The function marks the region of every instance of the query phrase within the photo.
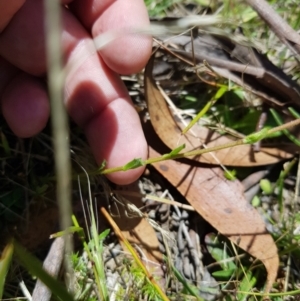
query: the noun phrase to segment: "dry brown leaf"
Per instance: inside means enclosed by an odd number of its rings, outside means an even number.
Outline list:
[[[134,245],[138,245],[140,249],[144,254],[148,261],[152,263],[156,267],[155,263],[161,264],[162,256],[159,250],[159,243],[155,232],[153,228],[146,219],[139,216],[135,213],[129,210],[128,207],[117,203],[116,202],[112,208],[113,212],[111,212],[115,221],[125,237],[130,243]],[[133,184],[121,187],[122,190],[118,190],[118,195],[122,195],[122,191],[130,190],[128,191],[140,192],[136,182]],[[142,195],[139,197],[135,197],[131,196],[129,202],[139,208],[140,208],[144,205],[141,199]]]
[[[279,259],[277,253],[277,248],[270,234],[267,233],[264,222],[258,212],[248,203],[243,194],[243,188],[239,181],[230,181],[225,179],[222,171],[219,167],[211,168],[198,167],[172,160],[168,160],[153,165],[187,200],[201,216],[220,232],[241,248],[246,251],[254,257],[262,261],[265,266],[268,273],[266,288],[265,292],[269,292],[276,279],[279,265]],[[161,155],[150,147],[149,150],[149,156],[154,158]]]
[[[201,147],[205,143],[207,147],[211,147],[224,144],[233,141],[233,137],[223,136],[209,129],[195,125],[192,129],[193,134],[189,132],[185,135],[180,134],[183,128],[178,125],[181,123],[175,121],[162,95],[154,81],[152,75],[153,63],[154,57],[152,57],[147,66],[145,72],[145,93],[148,105],[148,110],[151,118],[151,122],[157,134],[166,145],[172,150],[182,144],[186,145],[185,151],[193,150]],[[276,147],[262,147],[259,153],[253,153],[251,145],[241,145],[237,147],[215,151],[214,153],[218,160],[209,153],[199,156],[197,160],[203,163],[217,164],[220,163],[231,166],[255,166],[275,163],[281,160],[290,158],[295,154],[296,146],[292,144],[290,145],[283,145]]]

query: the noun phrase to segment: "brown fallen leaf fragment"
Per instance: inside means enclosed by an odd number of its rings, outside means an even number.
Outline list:
[[[248,203],[243,194],[243,188],[239,181],[231,181],[224,179],[223,172],[219,167],[209,168],[194,166],[173,160],[169,160],[152,165],[187,199],[187,200],[201,216],[205,219],[222,234],[228,237],[231,241],[254,257],[258,259],[264,264],[268,274],[265,292],[268,293],[276,279],[279,265],[279,260],[277,252],[277,248],[270,234],[267,233],[264,222],[258,212]],[[154,158],[161,155],[150,147],[149,150],[149,156]]]
[[[146,219],[142,216],[142,212],[138,209],[143,207],[142,196],[132,196],[127,200],[122,197],[122,192],[129,191],[139,193],[138,182],[133,183],[133,184],[121,187],[117,190],[118,194],[117,199],[114,204],[111,205],[111,211],[112,217],[120,229],[125,238],[129,241],[131,245],[136,246],[142,251],[147,266],[155,270],[155,275],[162,278],[163,274],[161,267],[162,255],[159,249],[159,243],[155,232],[153,228]],[[125,250],[126,248],[121,240],[120,242]],[[159,283],[163,286],[165,283]]]
[[[145,72],[145,94],[147,101],[151,122],[157,134],[160,138],[170,149],[174,149],[180,145],[185,144],[185,152],[201,148],[204,142],[208,148],[213,146],[225,144],[234,140],[232,137],[225,136],[206,128],[196,125],[185,135],[180,134],[184,126],[180,124],[180,121],[175,122],[174,118],[167,105],[164,98],[153,79],[152,73],[154,57],[152,57],[147,66]],[[216,164],[221,164],[229,166],[254,166],[272,164],[285,159],[291,158],[295,153],[297,149],[294,144],[288,145],[288,144],[275,147],[262,147],[259,153],[253,153],[251,145],[241,145],[238,147],[225,149],[213,152],[214,156],[210,153],[204,154],[196,158],[198,162]]]
[[[124,235],[122,231],[119,228],[117,224],[112,218],[110,214],[108,213],[104,207],[101,207],[100,210],[103,215],[109,223],[113,229],[119,240],[120,241],[122,241],[122,245],[124,249],[129,251],[135,261],[136,264],[141,268],[145,275],[152,284],[154,288],[163,301],[167,301],[169,300],[150,272],[149,272],[147,268],[141,260],[138,254]]]

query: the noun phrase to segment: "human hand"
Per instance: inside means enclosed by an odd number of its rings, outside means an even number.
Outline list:
[[[92,39],[102,33],[114,29],[146,27],[149,23],[147,12],[142,0],[61,0],[62,5],[68,4],[70,8],[62,7],[62,14],[63,26],[61,37],[63,53],[65,62],[68,66],[76,65],[82,57],[86,57],[77,69],[66,76],[65,87],[65,103],[68,111],[73,120],[83,128],[96,160],[100,164],[105,158],[108,168],[122,165],[135,158],[145,159],[147,155],[147,147],[138,116],[131,103],[127,90],[117,74],[128,74],[137,72],[142,69],[150,56],[152,43],[151,38],[147,37],[129,35],[119,38],[97,53],[90,51]],[[47,90],[42,79],[46,73],[45,38],[44,30],[43,1],[39,0],[0,0],[0,94],[3,115],[11,129],[17,136],[25,138],[33,136],[40,132],[46,124],[49,116],[49,106]],[[125,172],[120,172],[109,175],[109,179],[118,184],[127,184],[138,178],[143,171],[143,167]]]

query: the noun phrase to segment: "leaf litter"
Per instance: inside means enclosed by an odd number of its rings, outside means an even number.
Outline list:
[[[191,161],[238,166],[268,165],[289,158],[293,157],[298,148],[291,144],[285,146],[279,145],[268,148],[260,148],[259,152],[254,152],[253,147],[247,145],[215,152],[214,156],[204,155],[182,162],[168,161],[154,164],[155,168],[164,176],[211,225],[241,248],[245,250],[255,258],[263,262],[267,270],[268,274],[265,293],[269,293],[276,279],[279,266],[279,259],[276,245],[272,237],[266,229],[266,225],[260,214],[249,203],[244,197],[242,188],[238,181],[229,181],[224,178],[224,173],[221,168],[214,168],[198,165]],[[203,51],[200,44],[195,50],[194,37],[186,37],[185,43],[193,46],[188,50],[178,51],[178,43],[170,37],[165,38],[167,46],[163,46],[164,53],[173,54],[176,59],[190,59],[190,64],[203,61],[207,62],[220,74],[239,84],[242,84],[238,77],[228,76],[228,70],[242,73],[243,86],[275,107],[283,107],[282,101],[292,102],[299,107],[299,86],[274,65],[264,56],[260,55],[255,49],[239,44],[233,45],[231,57],[239,55],[240,65],[227,59],[223,61],[216,59],[209,54],[197,57],[197,51]],[[156,133],[165,145],[172,149],[177,150],[182,145],[186,146],[185,151],[203,147],[205,141],[205,147],[211,146],[210,142],[217,144],[223,144],[232,139],[211,131],[202,126],[193,125],[192,134],[182,135],[183,127],[168,107],[162,94],[162,89],[158,87],[152,76],[153,65],[155,56],[153,55],[148,64],[145,71],[145,91],[151,123]],[[219,49],[225,49],[224,40],[227,44],[232,42],[229,38],[217,37],[223,44]],[[149,157],[156,157],[162,154],[149,147]],[[250,54],[248,50],[252,50],[252,58],[245,62],[245,56]],[[149,145],[155,139],[151,133],[148,137]],[[247,82],[247,77],[253,76],[257,83],[253,83],[253,78]],[[273,91],[268,90],[270,84],[274,85]],[[214,45],[213,50],[221,45]],[[156,44],[162,47],[162,42]],[[183,36],[177,38],[182,41]],[[209,44],[210,48],[210,52],[213,44]],[[226,69],[224,73],[220,68]],[[193,40],[188,44],[187,40]]]
[[[187,160],[183,162],[171,161],[156,164],[155,167],[206,220],[219,231],[230,239],[239,247],[245,250],[264,263],[269,273],[266,291],[270,289],[276,277],[278,264],[277,249],[271,236],[266,232],[265,225],[260,216],[248,203],[243,196],[242,188],[238,181],[229,181],[225,179],[222,169],[214,166],[202,166],[199,162],[215,165],[220,162],[225,165],[249,166],[270,164],[293,156],[295,149],[293,145],[278,145],[266,148],[262,145],[260,153],[254,153],[255,160],[249,155],[252,151],[250,146],[238,147],[239,151],[225,151],[223,155],[221,151],[217,152],[214,159],[209,155],[203,155],[195,161]],[[171,286],[174,292],[178,293],[182,292],[182,287],[173,279],[183,277],[188,280],[191,289],[191,283],[197,284],[197,291],[206,300],[216,299],[220,294],[219,285],[204,266],[202,260],[203,256],[200,245],[199,224],[203,222],[199,217],[192,214],[187,214],[185,210],[164,204],[157,206],[150,200],[144,200],[145,206],[153,209],[147,211],[150,218],[156,220],[171,233],[172,238],[166,244],[166,238],[158,231],[158,241],[154,234],[153,227],[145,217],[137,216],[133,217],[124,212],[121,220],[135,231],[145,233],[144,246],[150,245],[158,254],[157,259],[161,261],[161,253],[170,255],[163,270],[168,268],[167,276],[173,275]],[[229,138],[218,133],[214,133],[201,126],[196,130],[197,125],[185,136],[180,135],[184,126],[179,119],[174,124],[174,119],[168,108],[163,107],[164,100],[152,79],[152,75],[146,72],[146,93],[150,98],[152,93],[156,102],[148,102],[151,121],[159,136],[172,151],[184,143],[187,149],[198,147],[204,142],[209,146],[225,143]],[[278,98],[248,85],[235,74],[229,74],[226,69],[213,64],[213,61],[209,61],[209,65],[205,67],[240,84],[249,91],[271,102],[278,103]],[[149,183],[150,191],[157,193],[157,184]],[[183,53],[182,50],[176,53],[191,59],[190,54]],[[143,177],[143,190],[147,189],[147,180]],[[158,156],[154,150],[150,147],[150,156]],[[291,98],[295,98],[294,92],[287,88],[286,92],[291,93]],[[146,254],[147,259],[151,252],[143,250],[140,254]],[[115,245],[111,250],[118,249],[116,253],[123,254]],[[122,200],[122,205],[118,204],[118,208],[123,207],[126,202]],[[142,208],[142,203],[138,202],[136,206]],[[157,263],[156,259],[150,258],[153,262]],[[170,258],[174,260],[174,265],[170,262]],[[172,199],[172,195],[168,193],[168,197]],[[153,109],[156,114],[153,119]],[[170,150],[161,153],[171,153]],[[134,239],[132,243],[138,243]],[[247,74],[244,69],[243,74]],[[160,107],[157,109],[158,102]],[[177,60],[176,64],[180,65]],[[235,258],[239,258],[238,254]]]

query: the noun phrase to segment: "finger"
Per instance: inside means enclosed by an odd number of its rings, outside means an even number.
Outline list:
[[[96,54],[93,45],[92,40],[80,35],[78,29],[76,37],[82,41],[73,49],[68,59],[68,65],[78,66],[78,62],[82,62],[75,72],[70,72],[66,82],[68,95],[67,100],[67,106],[70,113],[78,124],[83,125],[88,140],[96,159],[100,165],[104,158],[107,163],[106,167],[109,168],[126,164],[134,158],[139,158],[146,159],[147,155],[147,146],[141,126],[139,118],[131,103],[126,89],[118,76],[108,68],[100,56]],[[140,168],[124,172],[114,173],[108,176],[109,179],[118,184],[129,184],[138,178],[145,168]]]
[[[2,112],[8,124],[16,135],[24,138],[34,136],[44,128],[47,122],[49,114],[49,108],[47,96],[45,90],[45,86],[36,78],[24,75],[21,71],[2,58],[0,56],[0,95]]]
[[[68,10],[64,9],[63,14],[64,26],[62,34],[62,43],[65,60],[68,66],[74,67],[66,79],[66,105],[73,119],[84,128],[92,150],[99,165],[105,158],[108,167],[122,165],[136,157],[146,158],[147,154],[145,139],[136,113],[132,107],[128,94],[119,77],[109,69],[96,52],[91,38],[77,20],[72,16]],[[42,74],[46,69],[45,61],[43,27],[43,11],[42,2],[27,0],[6,29],[0,36],[0,50],[13,62],[20,67],[33,74]],[[111,174],[110,179],[116,183],[123,184],[132,182],[142,173],[143,169],[136,169],[125,173]],[[11,126],[14,127],[13,108],[8,106],[14,101],[11,95],[11,101],[7,101],[6,118],[11,121]],[[17,104],[23,103],[18,100]],[[10,88],[10,93],[14,92]],[[13,129],[17,131],[17,126]]]
[[[3,58],[0,55],[0,98],[3,93],[4,90],[7,85],[12,79],[19,71],[18,69]]]
[[[127,91],[123,84],[117,75],[109,69],[98,55],[95,53],[85,60],[75,72],[70,73],[66,81],[68,97],[67,98],[67,106],[68,110],[75,121],[83,126],[88,140],[96,159],[99,164],[106,160],[108,168],[124,165],[135,158],[147,159],[147,146],[138,116],[130,101]],[[142,168],[124,172],[114,173],[107,176],[110,180],[118,184],[129,184],[138,178],[145,169]],[[69,58],[69,63],[74,64],[89,52],[89,47],[82,44],[75,48]]]
[[[46,68],[45,45],[44,32],[43,9],[41,3],[43,1],[26,1],[22,7],[18,11],[2,33],[0,35],[0,55],[8,61],[22,70],[33,75],[41,75],[45,73]]]
[[[12,131],[18,136],[22,138],[31,137],[41,132],[46,125],[49,115],[50,108],[46,91],[40,80],[32,76],[19,72],[11,81],[4,90],[1,98],[1,102],[3,115]]]
[[[32,1],[27,0],[24,5],[19,8],[15,5],[16,12],[13,19],[6,17],[13,13],[5,15],[0,6],[0,25],[2,21],[1,17],[3,13],[4,19],[11,20],[4,30],[0,35],[0,55],[17,67],[22,70],[33,75],[44,75],[46,71],[45,41],[44,26],[44,10],[42,4],[43,1]],[[16,2],[24,2],[24,0],[13,0],[11,1],[4,1],[8,3],[5,7],[10,7],[10,4]],[[68,3],[72,0],[61,0],[62,5]],[[3,0],[0,0],[0,5]]]
[[[9,0],[11,1],[4,0],[0,0],[0,32],[4,29],[9,22],[17,11],[18,11],[23,4],[24,4],[25,0]]]
[[[145,159],[147,155],[146,144],[137,114],[133,109],[127,92],[118,76],[110,70],[96,52],[92,40],[86,31],[67,9],[63,9],[62,13],[63,17],[62,48],[67,65],[73,67],[66,79],[66,105],[73,119],[84,128],[96,159],[99,164],[105,159],[108,167],[123,165],[134,158],[139,157]],[[44,23],[42,18],[43,12],[42,1],[27,0],[6,29],[0,36],[0,50],[13,62],[18,66],[33,74],[42,74],[45,70],[44,36],[42,28]],[[120,174],[113,174],[109,177],[114,182],[122,184],[130,183],[140,176],[144,169],[137,169]],[[126,116],[119,121],[121,113]],[[122,112],[120,113],[116,108],[122,108]],[[115,117],[110,119],[106,116]]]
[[[102,33],[115,30],[126,33],[123,37],[118,38],[103,49],[100,50],[101,55],[109,67],[116,72],[120,74],[127,74],[139,72],[145,65],[150,57],[152,45],[152,38],[144,36],[132,34],[128,34],[128,30],[132,30],[142,28],[149,26],[149,20],[146,8],[142,0],[128,0],[118,1],[108,0],[104,1],[96,0],[75,0],[71,6],[76,13],[78,17],[85,26],[91,30],[94,38]]]
[[[105,167],[110,168],[123,165],[136,158],[141,158],[145,160],[147,156],[147,147],[143,133],[141,129],[140,121],[132,105],[122,99],[117,99],[112,102],[102,111],[100,115],[93,119],[91,121],[85,128],[85,132],[92,149],[97,150],[95,156],[99,163],[105,158],[107,163]],[[142,175],[144,167],[124,172],[118,172],[107,175],[108,178],[115,183],[122,185],[130,184]]]

